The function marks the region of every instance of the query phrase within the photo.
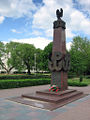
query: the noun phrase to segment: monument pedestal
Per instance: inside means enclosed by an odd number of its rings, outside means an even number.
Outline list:
[[[50,110],[51,111],[63,106],[64,105],[71,102],[76,100],[80,98],[85,96],[83,93],[75,90],[69,90],[54,92],[50,92],[47,90],[45,91],[37,91],[34,93],[29,94],[25,94],[19,97],[12,98],[8,99],[11,100],[15,102],[21,103],[27,105],[28,105],[39,108],[44,109]]]

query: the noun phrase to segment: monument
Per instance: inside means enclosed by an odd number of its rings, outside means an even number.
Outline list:
[[[66,27],[65,25],[66,23],[60,18],[63,16],[63,12],[62,7],[59,12],[58,8],[56,12],[57,17],[57,21],[54,21],[53,26],[54,31],[53,34],[53,45],[52,54],[49,58],[49,65],[48,65],[50,70],[51,70],[52,73],[51,78],[51,86],[54,85],[58,86],[60,89],[61,90],[66,90],[68,88],[67,81],[67,73],[70,67],[70,56],[66,51],[66,47],[65,32]]]
[[[10,100],[20,103],[36,107],[43,109],[53,110],[58,108],[68,103],[85,96],[82,92],[70,89],[68,89],[67,78],[67,74],[70,67],[70,56],[66,51],[65,31],[66,27],[65,23],[61,18],[63,15],[63,9],[61,8],[59,12],[58,8],[56,11],[57,19],[58,20],[54,21],[53,26],[54,31],[53,34],[53,44],[52,53],[49,57],[49,63],[48,65],[51,72],[51,86],[55,85],[60,89],[56,92],[57,91],[49,91],[49,89],[42,91],[37,91],[34,93],[26,94],[21,95],[23,96],[11,98],[8,100]]]

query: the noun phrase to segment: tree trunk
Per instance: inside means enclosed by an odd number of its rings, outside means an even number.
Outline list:
[[[7,74],[11,74],[10,73],[13,68],[14,67],[10,67],[12,68],[6,69]]]
[[[10,74],[10,71],[9,70],[5,71],[8,73],[6,74]]]
[[[31,74],[30,69],[28,66],[27,70],[28,68],[28,74],[30,75]]]

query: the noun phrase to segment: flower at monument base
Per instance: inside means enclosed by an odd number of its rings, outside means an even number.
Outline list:
[[[55,91],[53,87],[52,91]]]
[[[51,91],[51,89],[48,90]]]
[[[58,92],[58,89],[56,89],[56,92]]]
[[[55,85],[51,86],[49,89],[49,91],[53,91],[58,92],[59,91],[59,87]]]

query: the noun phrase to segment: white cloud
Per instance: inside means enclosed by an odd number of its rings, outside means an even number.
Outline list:
[[[4,17],[2,16],[0,16],[0,24],[3,23],[4,19]]]
[[[89,35],[90,35],[90,23],[89,19],[88,19],[83,15],[84,14],[77,10],[74,10],[72,14],[71,12],[70,18],[71,16],[71,23],[70,23],[72,30],[77,31],[81,31]]]
[[[0,15],[8,17],[17,17],[15,18],[21,17],[25,15],[31,16],[32,15],[31,11],[36,10],[36,6],[35,5],[32,1],[33,0],[0,0]]]
[[[70,50],[71,48],[72,42],[68,42],[67,44],[66,42],[66,46],[67,50]]]
[[[1,41],[5,44],[9,43],[6,41],[5,41]]]
[[[42,32],[35,30],[32,32],[32,36],[33,35],[39,36],[42,35]]]
[[[51,40],[43,38],[44,37],[37,37],[35,38],[20,39],[15,39],[11,40],[11,41],[23,43],[33,44],[36,48],[44,49],[46,45],[47,46],[51,41]]]
[[[16,33],[23,33],[19,31],[18,31],[15,29],[11,29],[11,32]]]
[[[53,29],[48,29],[45,31],[45,35],[49,37],[52,36],[53,36]]]
[[[75,34],[74,35],[70,29],[66,29],[66,37],[68,38],[72,38],[76,35]]]
[[[90,0],[80,0],[78,1],[81,6],[82,6],[83,10],[84,11],[88,11],[90,14]],[[89,16],[90,16],[90,15],[89,14]]]
[[[37,48],[44,49],[51,41],[52,43],[52,40],[43,38],[44,37],[35,37],[37,38],[33,38],[21,39],[13,39],[10,41],[16,42],[25,43],[32,44]],[[65,44],[67,45],[66,46],[67,50],[70,50],[72,43],[73,42],[69,42]]]

